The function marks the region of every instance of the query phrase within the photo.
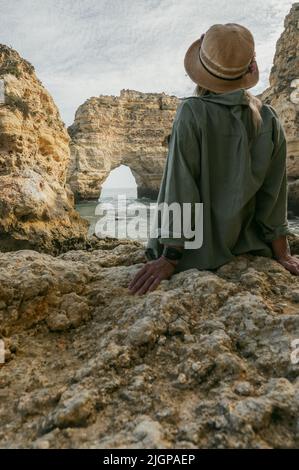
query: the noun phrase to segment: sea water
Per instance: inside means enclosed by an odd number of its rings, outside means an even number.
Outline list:
[[[76,208],[82,217],[86,219],[89,223],[89,235],[94,234],[97,226],[97,222],[104,216],[96,214],[104,214],[104,210],[107,204],[114,208],[114,212],[111,217],[114,217],[118,230],[119,234],[126,234],[126,226],[138,215],[138,238],[133,237],[145,245],[149,234],[149,223],[151,215],[154,210],[156,205],[156,201],[146,198],[137,199],[137,192],[136,188],[103,188],[99,200],[82,201],[77,204]],[[289,219],[290,229],[299,235],[299,217]],[[120,198],[125,198],[126,209],[130,208],[126,216],[122,213],[118,212]],[[115,231],[108,232],[108,236],[115,236]],[[119,236],[116,238],[134,238],[127,235],[123,236]]]
[[[149,222],[156,205],[156,201],[148,198],[137,198],[137,189],[133,188],[108,188],[102,190],[99,200],[82,201],[75,205],[79,214],[89,222],[89,235],[97,234],[98,237],[104,236],[99,230],[98,221],[105,216],[105,210],[109,206],[110,210],[113,208],[109,217],[115,220],[115,225],[117,232],[117,238],[129,238],[137,240],[145,244],[149,235]],[[134,218],[136,227],[136,236],[129,236],[127,232],[128,224],[133,223]],[[109,225],[105,230],[107,236],[115,237],[115,230],[109,230]],[[120,201],[126,202],[122,208],[126,210],[120,210]]]

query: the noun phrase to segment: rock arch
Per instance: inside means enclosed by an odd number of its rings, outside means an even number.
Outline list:
[[[136,180],[130,168],[126,165],[119,165],[110,172],[108,176],[102,184],[102,191],[112,189],[122,190],[126,192],[126,190],[133,191],[137,193],[137,185]],[[99,194],[102,195],[102,192]]]
[[[128,165],[136,180],[138,197],[156,197],[159,189],[165,159],[168,151],[167,138],[170,133],[179,98],[161,93],[144,93],[133,90],[122,89],[119,96],[111,96],[102,95],[90,98],[77,109],[74,124],[68,128],[72,140],[71,147],[72,160],[69,170],[68,180],[77,200],[84,199],[93,199],[98,197],[103,183],[111,171],[121,165]]]

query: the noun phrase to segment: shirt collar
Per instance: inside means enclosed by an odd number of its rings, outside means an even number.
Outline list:
[[[220,104],[229,105],[237,105],[239,104],[248,105],[248,101],[245,93],[245,89],[241,87],[241,89],[234,90],[230,92],[218,94],[211,91],[208,94],[200,96],[200,98],[206,101],[208,101]]]

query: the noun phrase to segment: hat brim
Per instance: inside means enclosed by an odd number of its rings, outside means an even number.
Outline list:
[[[246,89],[251,88],[257,84],[259,80],[259,70],[257,65],[255,72],[246,74],[238,80],[224,80],[220,78],[219,79],[208,72],[201,63],[199,57],[199,49],[201,41],[202,40],[198,39],[189,46],[184,58],[184,67],[191,80],[202,87],[212,91],[223,93],[231,91],[237,88],[244,88]]]

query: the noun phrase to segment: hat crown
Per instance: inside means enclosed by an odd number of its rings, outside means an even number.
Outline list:
[[[215,24],[208,29],[205,34],[200,49],[200,57],[206,66],[218,73],[228,76],[234,76],[246,71],[254,53],[255,46],[253,37],[250,31],[244,26],[233,23],[227,23],[225,24]]]
[[[256,57],[254,39],[252,33],[245,26],[235,23],[227,23],[225,24],[214,24],[188,47],[184,57],[184,66],[187,73],[194,83],[202,87],[218,93],[222,93],[241,88],[248,89],[256,85],[259,79],[259,71],[255,56]]]

